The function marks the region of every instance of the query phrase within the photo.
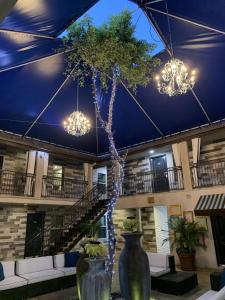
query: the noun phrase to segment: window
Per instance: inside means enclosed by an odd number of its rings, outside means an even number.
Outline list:
[[[62,191],[63,179],[63,166],[57,165],[53,165],[53,187],[54,191],[60,191],[58,192]]]
[[[98,239],[101,241],[106,241],[108,240],[107,231],[107,216],[106,214],[99,220],[98,225],[99,223],[100,227],[98,231]]]

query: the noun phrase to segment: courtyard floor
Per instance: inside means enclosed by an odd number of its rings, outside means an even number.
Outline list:
[[[156,291],[152,291],[152,300],[167,300],[174,299],[172,300],[179,299],[194,300],[204,293],[205,292],[210,289],[210,278],[209,276],[212,271],[213,270],[202,270],[202,269],[197,271],[198,275],[198,287],[186,294],[182,296],[177,296],[165,294],[160,293]],[[32,300],[77,300],[76,290],[75,288],[72,288],[68,289],[59,291],[49,294],[36,297],[31,299]],[[118,292],[119,290],[118,276],[115,276],[114,279],[112,291],[114,292]]]

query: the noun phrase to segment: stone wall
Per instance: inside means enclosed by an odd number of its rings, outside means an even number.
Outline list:
[[[155,252],[157,251],[156,244],[155,229],[154,218],[154,214],[153,207],[149,207],[145,208],[141,208],[141,224],[143,236],[142,239],[142,243],[143,247],[146,251]],[[120,253],[124,246],[124,240],[121,235],[124,231],[123,226],[123,222],[127,217],[134,216],[138,219],[137,209],[123,209],[121,210],[116,210],[115,209],[113,218],[114,222],[117,242],[116,249],[116,259],[118,259]]]
[[[154,214],[153,207],[149,207],[145,208],[141,208],[141,223],[143,235],[142,240],[142,244],[145,251],[152,252],[157,252],[156,240],[155,225],[154,218]]]
[[[65,161],[58,165],[62,165],[63,167],[64,177],[82,181],[84,180],[84,171],[83,164],[70,164],[69,162]],[[49,161],[48,171],[48,175],[50,176],[53,176],[53,165],[56,164],[51,158]]]
[[[23,172],[23,173],[26,172],[26,152],[21,150],[11,148],[7,148],[4,154],[3,153],[4,158],[3,165],[3,169],[7,170]]]
[[[0,209],[0,261],[20,259],[18,258],[24,258],[25,244],[26,235],[27,217],[27,213],[34,213],[39,211],[45,211],[46,215],[45,220],[45,227],[50,226],[50,214],[49,214],[52,210],[52,208],[35,207],[23,206],[2,206]]]

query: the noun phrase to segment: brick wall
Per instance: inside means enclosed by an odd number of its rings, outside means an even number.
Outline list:
[[[142,239],[142,244],[145,251],[157,252],[156,241],[155,231],[154,214],[153,207],[149,207],[147,208],[142,208],[141,211],[141,223],[143,236]],[[124,231],[123,225],[123,221],[128,217],[131,216],[135,216],[138,218],[136,209],[125,209],[121,210],[115,210],[114,212],[113,219],[115,227],[116,237],[117,241],[116,250],[116,258],[117,260],[124,246],[124,240],[121,235]]]
[[[16,149],[8,148],[7,149],[3,156],[4,156],[3,168],[6,170],[9,170],[22,172],[26,172],[26,153],[27,152]]]
[[[155,225],[154,218],[154,214],[153,207],[148,207],[146,208],[142,208],[141,211],[141,219],[143,236],[142,241],[143,247],[145,251],[153,252],[157,252],[156,240]]]
[[[27,217],[27,213],[34,213],[40,211],[45,211],[46,215],[45,220],[45,227],[50,226],[50,212],[52,212],[52,208],[47,209],[47,208],[44,209],[40,207],[17,206],[11,207],[13,206],[2,206],[0,209],[0,261],[9,260],[13,260],[21,258],[24,258],[25,242],[26,235]]]
[[[80,165],[71,165],[67,162],[65,161],[64,163],[63,161],[64,175],[67,178],[71,178],[76,180],[80,180],[80,181],[84,180],[84,169],[82,164]],[[49,162],[48,170],[48,174],[49,176],[53,176],[53,165],[55,164],[51,159]]]

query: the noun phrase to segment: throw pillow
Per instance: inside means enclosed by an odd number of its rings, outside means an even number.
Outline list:
[[[75,267],[77,263],[78,259],[79,259],[81,254],[78,252],[66,252],[65,255],[65,267]]]

